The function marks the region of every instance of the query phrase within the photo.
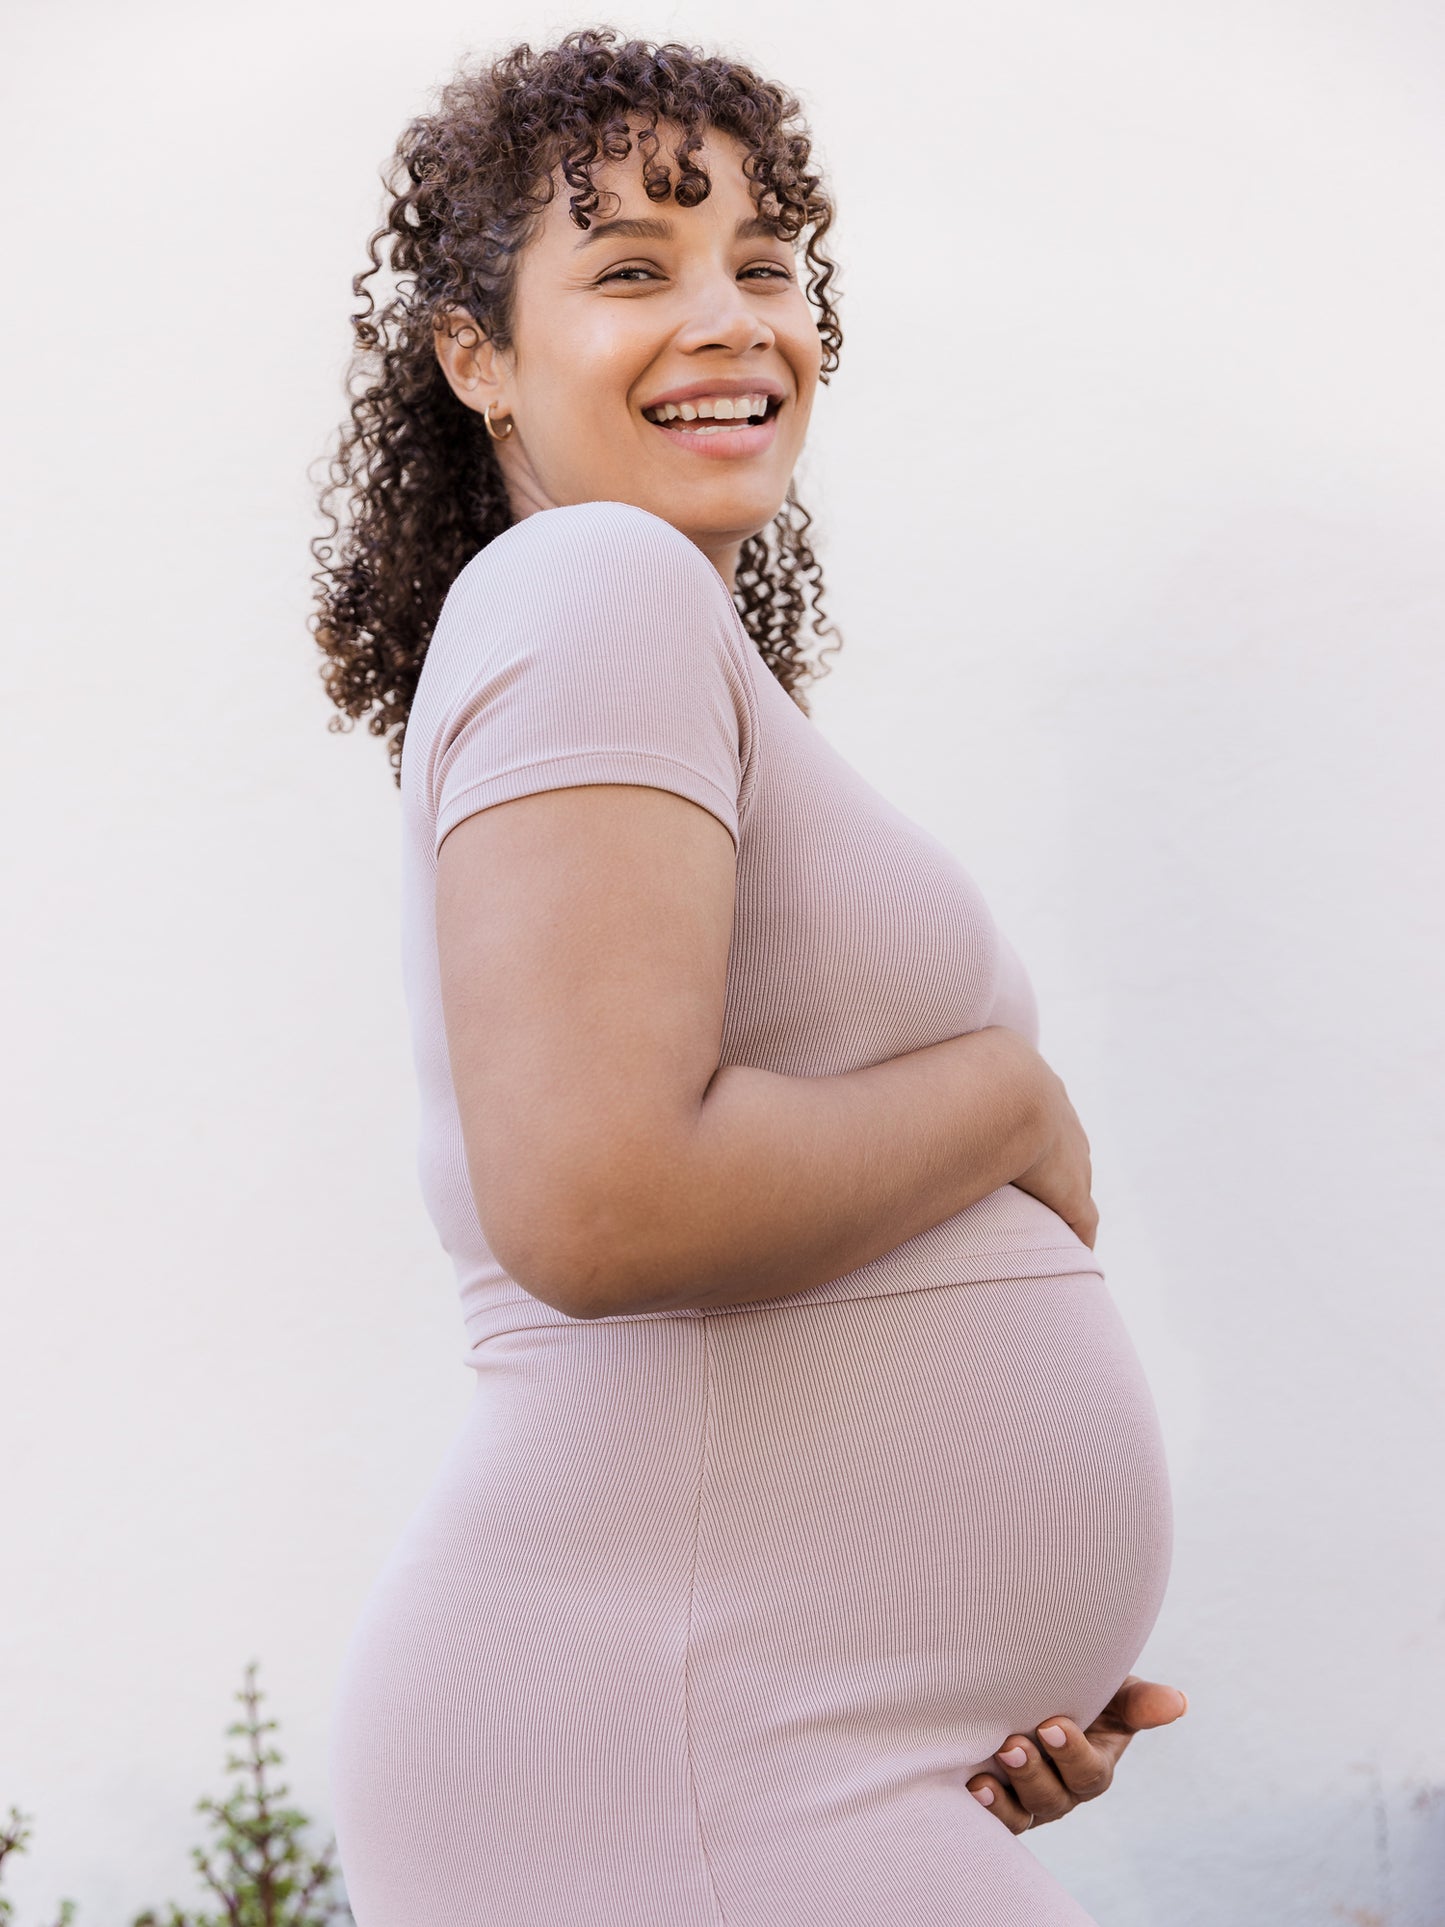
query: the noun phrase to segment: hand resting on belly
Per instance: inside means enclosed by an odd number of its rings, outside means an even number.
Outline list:
[[[1000,1774],[978,1773],[968,1781],[969,1790],[1017,1835],[1033,1825],[1056,1820],[1109,1789],[1117,1762],[1135,1733],[1171,1723],[1187,1711],[1187,1698],[1178,1688],[1129,1675],[1095,1721],[1086,1730],[1064,1717],[1042,1723],[1032,1736],[1013,1734],[998,1751]]]

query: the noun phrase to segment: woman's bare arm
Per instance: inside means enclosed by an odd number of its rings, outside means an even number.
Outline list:
[[[572,1316],[729,1304],[794,1295],[866,1263],[1028,1172],[1039,1196],[1052,1186],[1083,1236],[1093,1233],[1079,1143],[1061,1143],[1062,1085],[1023,1037],[994,1026],[845,1074],[800,1078],[718,1062],[734,904],[735,852],[726,827],[706,810],[666,790],[607,783],[540,792],[464,818],[438,853],[437,930],[448,1046],[478,1213],[492,1251],[529,1292]]]
[[[1012,1180],[1037,1156],[1044,1119],[1038,1086],[1013,1033],[989,1028],[854,1071],[821,1077],[786,1077],[741,1066],[723,1067],[704,1098],[692,1144],[699,1179],[692,1189],[692,1208],[680,1227],[684,1250],[696,1254],[690,1274],[669,1274],[652,1258],[624,1281],[627,1300],[635,1309],[732,1304],[795,1294],[869,1262]]]

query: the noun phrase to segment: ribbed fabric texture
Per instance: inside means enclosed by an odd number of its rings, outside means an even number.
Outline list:
[[[737,844],[736,904],[720,1059],[801,1077],[853,1070],[997,1022],[1039,1043],[1033,987],[972,878],[949,850],[873,788],[800,711],[756,653],[721,577],[694,543],[662,519],[632,505],[597,501],[535,513],[497,537],[459,573],[435,629],[408,721],[403,760],[403,968],[422,1111],[417,1171],[424,1201],[455,1266],[466,1332],[476,1345],[521,1320],[561,1318],[513,1282],[488,1249],[472,1195],[443,1028],[435,937],[435,856],[447,832],[473,811],[538,790],[604,781],[665,787],[703,806],[724,823]],[[937,1283],[1100,1270],[1093,1253],[1054,1211],[1010,1184],[867,1265],[805,1293],[820,1302]]]
[[[530,1296],[489,1253],[471,1196],[442,1023],[434,931],[436,854],[447,831],[477,809],[537,790],[597,781],[657,785],[693,799],[722,821],[737,845],[738,883],[721,1058],[800,1076],[848,1070],[998,1021],[1038,1038],[1027,975],[962,866],[834,752],[761,663],[718,572],[680,531],[638,507],[601,501],[534,514],[492,542],[458,576],[437,626],[410,715],[404,755],[403,965],[420,1091],[422,1194],[456,1271],[475,1392],[467,1420],[369,1595],[346,1652],[332,1726],[332,1800],[342,1868],[361,1927],[1082,1927],[1088,1918],[963,1784],[1009,1732],[1061,1712],[1092,1720],[1133,1665],[1158,1612],[1170,1559],[1170,1504],[1162,1442],[1147,1385],[1093,1254],[1051,1210],[1011,1185],[842,1279],[765,1304],[573,1320]]]

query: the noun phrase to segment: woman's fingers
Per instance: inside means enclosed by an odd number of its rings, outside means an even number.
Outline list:
[[[1115,1757],[1110,1749],[1094,1745],[1074,1721],[1062,1717],[1045,1723],[1037,1729],[1040,1746],[1063,1784],[1076,1802],[1091,1799],[1107,1790],[1112,1781]]]
[[[1187,1710],[1187,1697],[1179,1688],[1129,1675],[1099,1715],[1086,1730],[1086,1738],[1100,1754],[1115,1764],[1137,1732],[1173,1722]],[[1070,1722],[1062,1720],[1053,1723],[1068,1726]]]
[[[1024,1833],[1033,1822],[1033,1815],[1021,1805],[1005,1781],[1000,1777],[983,1774],[976,1776],[967,1783],[969,1791],[1015,1834]]]
[[[1101,1720],[1109,1720],[1131,1733],[1171,1723],[1188,1710],[1187,1696],[1177,1687],[1131,1675],[1126,1678],[1101,1715]]]
[[[1187,1708],[1187,1697],[1178,1689],[1130,1675],[1087,1731],[1065,1715],[1043,1722],[1033,1735],[1012,1735],[996,1755],[1000,1774],[979,1774],[968,1782],[968,1789],[1015,1833],[1061,1817],[1110,1788],[1116,1762],[1135,1733],[1176,1720]]]
[[[1041,1824],[1056,1820],[1071,1811],[1078,1798],[1091,1796],[1075,1793],[1050,1755],[1032,1738],[1013,1735],[994,1756],[1006,1774],[1017,1802]],[[1089,1771],[1082,1771],[1076,1756],[1070,1763],[1087,1784],[1091,1778]],[[1102,1792],[1106,1779],[1095,1789]]]

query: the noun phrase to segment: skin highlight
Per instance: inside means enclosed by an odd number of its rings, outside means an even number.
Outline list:
[[[669,233],[640,236],[578,230],[559,185],[519,263],[514,347],[501,350],[460,310],[436,336],[437,358],[456,397],[504,434],[494,445],[515,520],[547,508],[596,500],[624,501],[658,514],[695,542],[732,590],[741,546],[777,516],[804,444],[822,364],[823,344],[798,274],[794,244],[761,224],[742,165],[747,149],[729,135],[710,128],[698,156],[713,182],[709,195],[691,208],[648,200],[636,155],[597,168],[597,186],[610,191],[592,229],[619,219],[666,223]],[[741,431],[750,451],[719,449],[724,435],[705,436],[706,452],[648,421],[642,408],[658,395],[711,379],[773,382],[783,397],[774,423]]]

